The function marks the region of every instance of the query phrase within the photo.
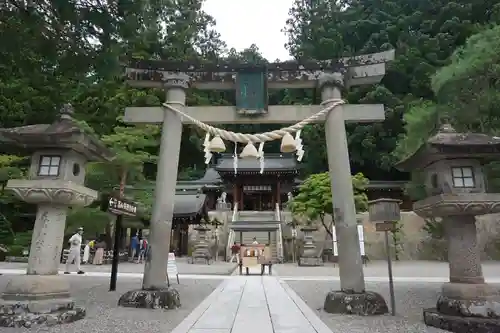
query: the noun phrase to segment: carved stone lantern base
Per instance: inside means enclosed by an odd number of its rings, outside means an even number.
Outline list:
[[[70,297],[68,280],[60,276],[54,275],[41,276],[37,275],[24,275],[11,279],[2,295],[0,302],[0,327],[31,327],[37,325],[48,325],[48,326],[72,322],[84,318],[86,313],[85,309],[81,307],[77,307]]]
[[[475,219],[475,215],[481,215],[500,212],[500,195],[487,193],[466,193],[462,194],[444,194],[433,196],[415,203],[414,209],[417,214],[423,217],[436,216],[441,217],[448,243],[448,258],[450,270],[450,281],[442,285],[442,291],[435,308],[423,310],[424,321],[427,325],[458,333],[463,332],[487,333],[500,332],[500,294],[497,288],[485,283],[482,271]]]
[[[312,233],[318,229],[314,227],[305,227],[300,230],[304,233],[304,241],[303,250],[298,262],[298,266],[323,266],[323,262],[322,258],[318,255],[316,247],[314,243],[314,239]]]
[[[427,325],[454,332],[472,332],[487,333],[500,332],[500,297],[497,289],[492,286],[485,283],[445,283],[442,287],[442,292],[437,302],[436,308],[426,309],[423,311],[424,321]]]
[[[127,292],[121,296],[118,302],[118,306],[150,309],[178,309],[181,305],[179,293],[176,289],[170,287],[152,290],[133,290]]]
[[[10,180],[7,185],[7,189],[11,190],[23,201],[38,205],[28,263],[27,275],[15,276],[10,279],[0,298],[0,327],[31,327],[35,325],[53,325],[71,322],[81,319],[85,316],[86,312],[84,308],[76,307],[70,296],[70,287],[67,278],[58,275],[58,271],[62,249],[67,211],[69,206],[86,206],[97,198],[97,192],[68,180]]]
[[[375,292],[367,291],[360,293],[353,293],[345,291],[332,291],[327,294],[324,304],[324,310],[329,313],[336,314],[343,314],[367,316],[380,315],[388,313],[388,307],[383,296]]]

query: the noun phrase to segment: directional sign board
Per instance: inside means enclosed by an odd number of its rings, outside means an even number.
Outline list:
[[[384,232],[388,231],[389,232],[393,230],[395,225],[395,223],[393,222],[380,222],[375,224],[376,228],[376,231],[380,232]]]
[[[137,205],[133,202],[122,198],[110,197],[108,201],[108,211],[114,214],[119,215],[136,216],[137,214]]]
[[[177,267],[176,265],[175,254],[171,252],[168,256],[167,267],[167,281],[169,286],[170,284],[170,277],[174,277],[177,279],[178,285],[179,283],[179,279]]]

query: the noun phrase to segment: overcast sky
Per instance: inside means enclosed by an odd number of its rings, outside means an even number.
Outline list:
[[[216,29],[220,33],[222,38],[227,44],[229,48],[233,47],[237,50],[240,51],[248,47],[252,44],[256,44],[263,55],[267,60],[272,61],[278,58],[281,60],[286,60],[290,58],[287,51],[284,46],[286,42],[286,37],[281,31],[288,17],[288,10],[293,5],[293,0],[205,0],[204,10],[217,20]]]

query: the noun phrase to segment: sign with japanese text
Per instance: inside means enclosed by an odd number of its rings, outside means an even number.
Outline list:
[[[119,215],[136,216],[137,214],[137,205],[133,202],[120,198],[110,197],[108,203],[108,211],[114,214]]]

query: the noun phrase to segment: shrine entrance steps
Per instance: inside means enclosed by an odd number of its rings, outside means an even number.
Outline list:
[[[172,333],[251,333],[260,332],[265,333],[269,332],[280,333],[330,333],[332,332],[286,283],[273,276],[233,276],[226,280],[194,310],[181,324],[174,329]]]

